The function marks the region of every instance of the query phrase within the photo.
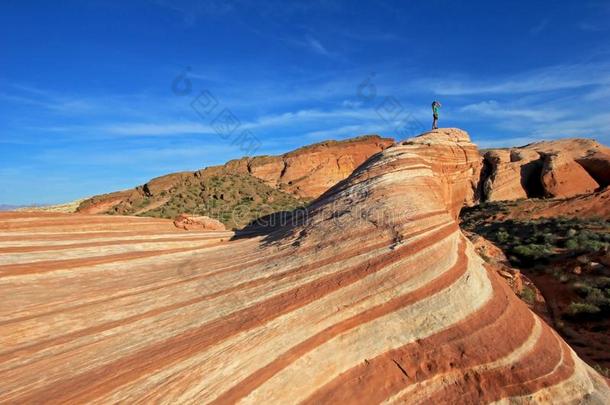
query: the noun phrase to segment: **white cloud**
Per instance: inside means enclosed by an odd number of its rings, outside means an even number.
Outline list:
[[[467,78],[458,78],[447,80],[425,80],[418,83],[420,87],[425,85],[436,94],[450,96],[454,95],[501,94],[535,93],[577,88],[592,85],[605,85],[610,84],[610,63],[583,63],[585,64],[562,65],[548,67],[527,72],[512,76],[485,80],[474,80]]]
[[[355,125],[348,125],[335,128],[308,132],[304,135],[305,137],[318,140],[323,139],[336,139],[342,137],[352,137],[370,134],[379,134],[379,125],[369,124],[357,124]]]
[[[325,56],[330,56],[331,54],[318,40],[310,36],[309,35],[306,39],[307,43],[311,49],[315,52]]]
[[[610,112],[606,112],[594,113],[575,119],[563,120],[555,122],[550,122],[543,126],[539,126],[533,129],[532,133],[537,136],[551,137],[556,136],[565,136],[584,137],[597,138],[606,144],[610,143]]]
[[[93,111],[96,107],[89,101],[84,99],[64,97],[50,97],[45,95],[15,94],[0,93],[0,99],[10,102],[32,106],[40,107],[53,112],[68,114],[80,114]]]
[[[99,132],[121,135],[142,136],[163,135],[190,134],[216,134],[215,130],[210,126],[197,123],[163,123],[159,124],[143,123],[119,123],[121,124],[116,124],[98,127]]]
[[[583,21],[578,24],[578,28],[583,31],[598,32],[606,31],[607,27],[590,22]]]
[[[262,116],[257,120],[253,122],[244,124],[247,129],[256,129],[273,127],[277,127],[300,124],[308,122],[314,122],[327,124],[341,120],[359,120],[379,118],[375,110],[371,109],[352,109],[347,108],[343,109],[325,110],[313,109],[307,109],[273,115]]]
[[[586,100],[602,100],[606,101],[607,105],[610,105],[610,85],[608,86],[600,86],[591,91],[583,97]]]
[[[530,33],[534,34],[532,35],[537,35],[546,29],[550,21],[548,18],[544,18],[546,19],[541,20],[537,25],[531,28]]]
[[[554,110],[547,108],[540,108],[539,106],[531,105],[527,108],[519,107],[514,107],[509,105],[501,104],[494,100],[490,100],[464,106],[460,108],[460,112],[471,113],[480,116],[499,119],[510,118],[517,118],[526,119],[535,122],[546,122],[560,119],[565,116],[564,112]]]

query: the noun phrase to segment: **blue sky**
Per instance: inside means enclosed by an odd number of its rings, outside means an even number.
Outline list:
[[[257,146],[256,154],[279,154],[307,143],[374,133],[401,139],[431,125],[430,102],[435,99],[442,102],[440,125],[464,128],[481,147],[518,145],[542,139],[572,136],[592,137],[610,145],[610,1],[373,1],[168,1],[7,1],[0,3],[0,204],[55,203],[138,185],[155,176],[175,171],[192,170],[238,158]]]

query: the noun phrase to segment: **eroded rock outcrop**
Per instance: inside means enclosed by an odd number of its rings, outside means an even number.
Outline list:
[[[43,239],[36,240],[37,220],[1,217],[0,230],[9,225],[20,231],[4,240],[5,260],[0,268],[5,280],[0,286],[2,292],[0,374],[2,402],[113,402],[280,403],[487,403],[497,401],[516,403],[572,402],[608,403],[610,390],[604,379],[579,359],[563,340],[521,302],[493,270],[487,269],[457,225],[456,215],[469,190],[470,174],[479,161],[478,151],[463,131],[439,129],[380,152],[315,201],[300,222],[262,237],[208,243],[203,236],[182,231],[179,251],[170,250],[174,239],[155,235],[149,240],[123,234],[97,235],[96,246],[77,246],[60,241],[83,237],[78,226],[53,238],[64,246],[49,249]],[[61,220],[45,224],[47,235]],[[119,219],[98,217],[99,223]]]
[[[600,186],[580,164],[565,154],[561,153],[557,154],[545,155],[541,176],[541,181],[545,196],[555,198],[567,198],[582,194],[586,194],[594,192]]]
[[[223,223],[217,220],[210,218],[206,216],[194,216],[186,214],[181,214],[177,216],[173,222],[175,226],[181,229],[188,230],[218,231],[225,231],[226,229]]]
[[[80,204],[78,212],[89,214],[109,213],[127,215],[144,215],[171,218],[180,213],[174,209],[192,209],[191,213],[211,215],[222,213],[222,209],[232,212],[235,207],[222,199],[212,207],[208,207],[210,190],[218,191],[216,186],[233,176],[237,180],[226,190],[223,186],[217,195],[224,194],[228,197],[227,191],[232,191],[236,199],[246,199],[260,201],[258,205],[245,208],[265,214],[269,208],[289,209],[299,202],[308,201],[317,197],[333,185],[345,178],[358,166],[374,154],[393,144],[393,140],[373,135],[339,141],[328,141],[304,147],[280,156],[264,156],[250,157],[229,161],[225,165],[210,167],[194,172],[173,173],[153,179],[145,184],[132,189],[91,197]],[[263,183],[258,186],[253,186],[246,176]],[[286,204],[282,205],[277,204],[277,200],[286,200]],[[197,207],[188,204],[197,199]],[[231,222],[228,226],[244,225]]]
[[[230,162],[227,165],[243,170],[247,170],[250,174],[263,180],[269,185],[303,198],[316,198],[339,181],[344,179],[351,174],[353,170],[374,154],[393,144],[393,140],[374,136],[366,136],[345,141],[328,141],[304,147],[280,156],[267,156],[248,158]]]
[[[539,154],[537,152],[528,150],[492,150],[485,153],[484,158],[484,168],[487,172],[482,184],[482,200],[487,201],[512,200],[536,196],[533,194],[540,194],[539,188],[535,183],[539,179],[542,167]]]
[[[602,150],[592,152],[584,156],[578,157],[576,159],[579,164],[585,169],[596,182],[603,186],[610,186],[610,148],[601,148]]]
[[[513,200],[536,197],[566,198],[593,192],[610,184],[610,149],[591,139],[564,139],[552,141],[543,141],[517,148],[496,149],[485,152],[483,174],[479,187],[481,200],[488,201]]]

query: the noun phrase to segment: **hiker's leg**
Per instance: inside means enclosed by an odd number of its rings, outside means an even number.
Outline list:
[[[433,122],[432,129],[437,129],[437,117],[435,116],[433,116]]]

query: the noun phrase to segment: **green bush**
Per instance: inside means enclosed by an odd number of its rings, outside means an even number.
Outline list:
[[[556,241],[556,236],[549,232],[546,232],[539,236],[541,242],[545,243],[546,244],[554,244]]]
[[[591,232],[583,232],[577,236],[568,239],[565,244],[565,248],[578,252],[594,252],[602,250],[608,247],[608,242],[602,241],[599,235]]]
[[[533,304],[535,303],[536,295],[535,289],[529,286],[524,286],[523,289],[520,294],[520,298],[529,304]]]
[[[496,231],[495,239],[500,243],[506,243],[509,239],[510,236],[508,232],[507,232],[503,229],[502,229],[497,232]]]
[[[595,278],[594,282],[595,286],[599,288],[603,288],[610,289],[610,277],[602,276],[598,276],[600,277]]]
[[[529,260],[538,260],[549,256],[553,253],[550,246],[546,245],[530,243],[526,245],[519,245],[514,247],[513,250],[514,253],[524,259]]]
[[[577,282],[573,284],[573,287],[576,293],[583,297],[587,296],[593,291],[593,287],[583,282]]]
[[[568,308],[568,314],[573,316],[584,315],[592,315],[600,313],[601,309],[595,305],[586,303],[580,303],[572,302]]]
[[[580,244],[577,238],[571,238],[566,241],[565,246],[567,249],[575,251],[580,250]]]
[[[604,293],[601,289],[596,288],[592,288],[590,292],[586,295],[586,303],[594,305],[600,308],[606,309],[610,308],[610,298],[606,297]]]

